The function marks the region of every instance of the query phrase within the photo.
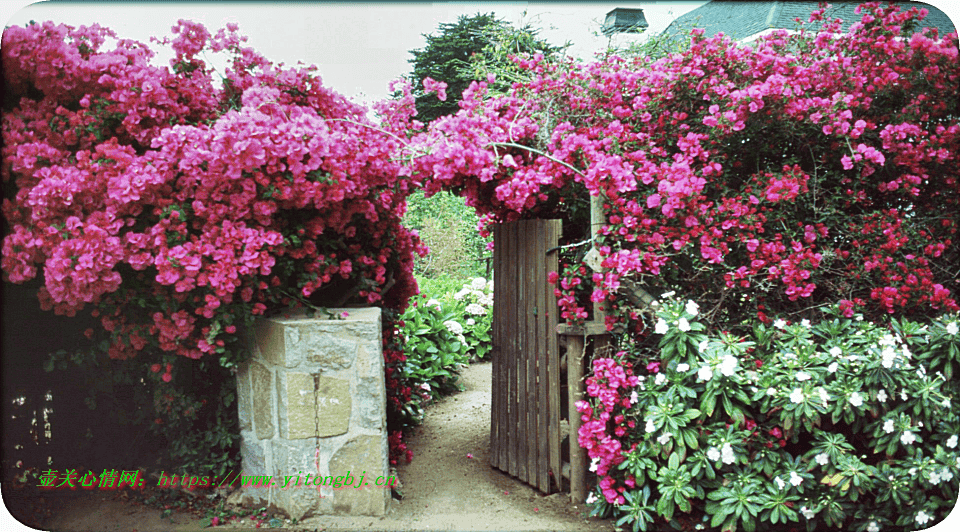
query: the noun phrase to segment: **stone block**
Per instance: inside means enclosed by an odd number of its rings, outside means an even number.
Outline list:
[[[287,360],[287,353],[286,328],[283,323],[273,319],[264,319],[258,321],[254,328],[254,335],[256,348],[262,360],[269,364],[278,366],[289,367],[294,367],[296,364]]]
[[[250,379],[249,363],[245,363],[238,366],[237,377],[237,398],[239,422],[239,427],[241,431],[252,430],[252,399]]]
[[[259,440],[252,432],[246,431],[241,431],[241,442],[240,447],[242,462],[242,475],[247,476],[259,476],[268,475],[267,466],[266,453],[267,449],[265,445],[270,440]],[[240,486],[245,494],[256,500],[262,499],[268,501],[269,491],[267,487]]]
[[[360,435],[346,442],[331,458],[329,466],[331,474],[345,475],[348,473],[356,479],[352,487],[336,490],[332,502],[333,513],[343,515],[361,515],[384,516],[391,494],[390,489],[375,485],[376,477],[388,475],[385,434],[375,436],[371,435]],[[361,476],[364,485],[357,487]]]
[[[386,400],[384,378],[378,378],[365,377],[358,379],[357,392],[355,396],[355,402],[356,422],[363,428],[377,431],[385,430],[386,422]]]
[[[312,485],[312,480],[317,474],[315,441],[306,440],[287,440],[279,438],[271,442],[272,470],[274,481],[273,499],[278,507],[283,508],[292,518],[299,519],[314,513],[319,509],[320,491]]]
[[[273,403],[273,373],[262,364],[254,360],[250,362],[249,368],[251,380],[254,425],[258,439],[266,439],[274,436],[275,428],[273,417],[275,410]]]

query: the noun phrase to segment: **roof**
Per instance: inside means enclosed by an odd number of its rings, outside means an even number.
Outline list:
[[[770,29],[785,29],[792,30],[797,28],[796,17],[805,22],[809,19],[810,13],[818,8],[818,1],[759,1],[713,0],[675,19],[662,33],[669,35],[679,35],[694,27],[703,28],[705,37],[711,37],[721,32],[725,35],[739,41],[744,40]],[[946,14],[935,7],[921,2],[896,2],[904,11],[913,7],[926,8],[929,12],[926,18],[920,23],[920,27],[932,27],[937,28],[941,36],[956,31],[956,27]],[[837,18],[844,20],[843,31],[847,31],[853,23],[862,20],[854,11],[860,2],[836,1],[823,15],[830,20]],[[819,23],[814,23],[809,26],[815,29]]]

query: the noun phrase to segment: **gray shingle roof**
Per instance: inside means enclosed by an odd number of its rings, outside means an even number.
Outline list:
[[[663,32],[668,35],[678,35],[694,27],[703,28],[706,38],[721,33],[736,40],[743,40],[770,28],[796,29],[796,17],[806,22],[811,12],[818,8],[818,1],[759,1],[713,0],[677,18]],[[957,31],[954,23],[941,11],[933,6],[919,2],[895,2],[905,11],[914,6],[927,9],[929,13],[919,26],[937,28],[941,35]],[[859,2],[834,1],[825,14],[827,19],[841,18],[844,22],[843,31],[847,30],[851,24],[860,20],[861,16],[853,13]]]

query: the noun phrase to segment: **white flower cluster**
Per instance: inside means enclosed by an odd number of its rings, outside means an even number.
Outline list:
[[[885,334],[878,342],[878,347],[881,351],[881,363],[885,368],[890,369],[898,362],[905,367],[909,367],[908,360],[912,359],[912,354],[898,335]],[[899,350],[896,348],[899,344]]]
[[[467,306],[467,312],[474,315],[482,315],[486,314],[486,309],[492,307],[493,303],[493,296],[491,292],[493,288],[493,280],[488,281],[481,277],[472,280],[470,284],[465,284],[461,290],[454,294],[454,299],[458,301],[463,301],[471,298],[474,302]]]
[[[736,456],[730,444],[728,443],[724,443],[719,450],[715,447],[710,447],[706,454],[708,459],[715,462],[720,461],[728,465],[733,464],[736,460]]]
[[[960,331],[960,326],[957,321],[952,321],[946,325],[946,332],[951,335],[957,335]]]
[[[465,309],[468,314],[479,316],[485,315],[487,313],[485,307],[478,303],[472,303],[467,305]]]
[[[447,320],[443,324],[451,334],[458,335],[463,334],[464,330],[463,326],[459,322],[452,320]]]

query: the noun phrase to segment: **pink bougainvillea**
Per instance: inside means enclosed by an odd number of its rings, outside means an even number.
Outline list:
[[[867,4],[863,20],[841,35],[838,21],[826,21],[820,34],[776,32],[747,46],[694,30],[689,50],[654,61],[613,56],[589,64],[545,62],[541,57],[517,58],[532,76],[503,97],[485,98],[486,84],[478,81],[466,92],[459,115],[438,119],[410,142],[420,151],[411,164],[429,192],[444,188],[458,191],[491,222],[533,217],[560,217],[585,221],[586,194],[601,198],[605,223],[597,239],[603,269],[597,273],[570,259],[556,281],[564,318],[573,321],[588,318],[590,301],[607,301],[613,314],[607,325],[638,327],[635,309],[622,297],[624,280],[655,290],[681,289],[709,308],[722,303],[727,325],[772,314],[801,316],[819,306],[844,301],[846,310],[876,317],[891,312],[915,316],[957,309],[957,279],[948,265],[957,263],[958,160],[957,37],[929,31],[898,37],[911,19],[924,13]]]
[[[412,187],[411,174],[398,155],[413,104],[402,100],[386,106],[382,126],[368,119],[366,110],[325,87],[314,68],[288,68],[273,64],[245,46],[234,24],[212,35],[203,25],[181,20],[166,41],[176,54],[169,67],[153,66],[149,48],[98,26],[74,28],[49,22],[5,29],[1,51],[6,91],[2,124],[3,213],[9,228],[3,238],[2,267],[5,279],[18,284],[41,276],[40,304],[66,316],[91,310],[109,337],[109,355],[116,359],[145,358],[151,375],[160,373],[153,361],[165,354],[195,359],[215,355],[225,365],[240,361],[244,348],[237,335],[259,315],[308,302],[322,306],[362,303],[402,310],[417,288],[412,273],[414,256],[425,251],[417,236],[399,223]],[[397,404],[411,399],[393,371],[402,361],[394,347],[386,350],[389,391]],[[201,59],[203,51],[228,53],[233,59],[221,75]],[[158,381],[170,384],[174,374],[169,363]]]

